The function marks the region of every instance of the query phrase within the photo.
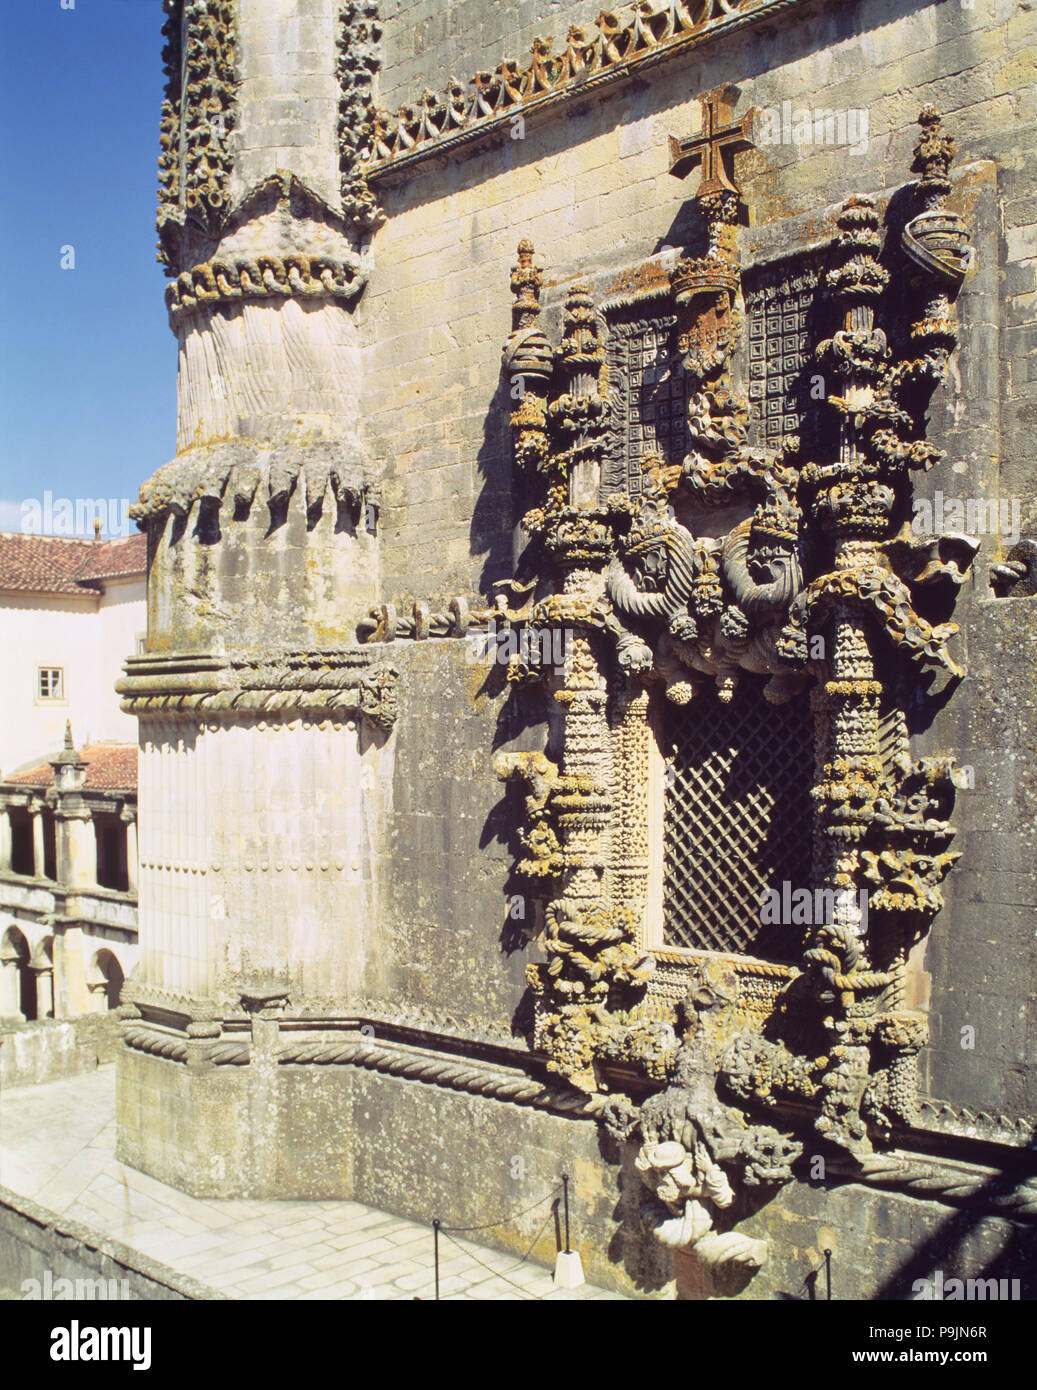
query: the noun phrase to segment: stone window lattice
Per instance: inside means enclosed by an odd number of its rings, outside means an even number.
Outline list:
[[[654,318],[622,318],[609,324],[608,359],[613,382],[611,431],[602,478],[602,495],[625,490],[635,496],[643,489],[642,461],[646,455],[660,455],[667,463],[680,462],[687,449],[687,416],[690,382],[678,363],[673,344],[674,314],[662,314]]]
[[[747,273],[745,289],[748,390],[753,438],[759,446],[777,449],[784,435],[800,432],[805,395],[804,370],[812,359],[812,339],[809,320],[814,302],[818,279],[816,270],[808,263],[795,261]]]
[[[801,928],[760,924],[763,890],[810,887],[813,756],[812,720],[802,696],[779,707],[764,702],[761,682],[743,680],[730,705],[724,705],[711,694],[703,694],[686,707],[667,705],[664,726],[665,753],[668,767],[664,822],[663,943],[672,947],[733,953],[780,961],[795,959],[801,945]]]

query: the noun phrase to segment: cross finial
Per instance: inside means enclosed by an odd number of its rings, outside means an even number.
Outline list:
[[[693,137],[670,137],[671,174],[682,179],[699,163],[702,167],[702,176],[695,198],[726,192],[741,195],[733,177],[733,165],[729,170],[728,163],[735,154],[755,147],[751,137],[752,111],[748,112],[738,121],[731,120],[736,89],[726,86],[711,91],[700,99],[702,110],[702,133]]]

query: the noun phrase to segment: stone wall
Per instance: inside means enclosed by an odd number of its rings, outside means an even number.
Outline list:
[[[172,1300],[221,1299],[222,1294],[76,1221],[64,1218],[5,1188],[0,1188],[0,1293],[12,1298],[27,1297],[26,1281],[36,1281],[41,1290],[50,1289],[80,1303],[85,1299]],[[59,1280],[71,1281],[71,1286],[58,1285]]]
[[[119,1033],[117,1016],[113,1013],[91,1015],[77,1020],[43,1020],[22,1024],[6,1024],[0,1031],[0,1092],[9,1088],[35,1085],[90,1071],[114,1061],[118,1049]]]
[[[197,1070],[129,1052],[119,1080],[119,1157],[194,1195],[208,1197],[351,1198],[429,1224],[437,1217],[445,1227],[480,1227],[479,1242],[551,1265],[562,1237],[554,1205],[563,1171],[571,1178],[571,1236],[588,1280],[645,1299],[674,1297],[673,1270],[667,1253],[645,1239],[637,1213],[641,1187],[632,1163],[634,1149],[617,1150],[592,1123],[453,1089],[443,1082],[422,1082],[353,1066],[281,1066],[271,1093],[244,1066]],[[1031,1216],[1019,1224],[992,1212],[991,1196],[1007,1187],[1000,1173],[960,1165],[946,1184],[975,1182],[977,1197],[951,1205],[838,1177],[794,1183],[769,1196],[742,1196],[732,1215],[741,1233],[769,1241],[768,1263],[739,1294],[746,1299],[824,1299],[824,1252],[831,1249],[834,1299],[911,1299],[915,1281],[926,1277],[1022,1279],[1024,1299],[1033,1295],[1024,1275],[1037,1253],[1037,1232]],[[682,1296],[693,1296],[695,1281],[677,1270]],[[260,1123],[241,1124],[259,1102],[264,1106]]]
[[[522,140],[492,136],[449,157],[409,166],[405,180],[382,175],[378,187],[389,218],[374,240],[375,270],[357,313],[366,341],[364,423],[368,444],[384,475],[382,598],[405,605],[416,596],[442,607],[453,592],[490,594],[493,582],[509,575],[522,539],[515,526],[527,502],[516,490],[507,420],[512,407],[496,353],[511,327],[507,276],[519,237],[530,237],[546,270],[542,326],[555,337],[567,285],[589,278],[600,297],[623,271],[682,243],[688,184],[669,177],[667,138],[699,127],[698,103],[689,97],[688,62],[694,61],[696,94],[732,80],[740,86],[739,111],[753,107],[865,108],[868,146],[860,154],[821,146],[768,145],[740,157],[737,170],[752,224],[742,235],[744,262],[802,217],[808,237],[827,231],[818,214],[857,190],[886,197],[908,181],[918,110],[925,101],[937,103],[958,146],[962,207],[980,241],[979,267],[957,300],[962,331],[951,383],[933,398],[930,438],[947,451],[945,462],[917,485],[916,496],[1018,498],[1024,536],[1037,523],[1037,500],[1023,431],[1035,398],[1034,251],[1032,138],[1037,112],[1032,54],[1037,28],[1033,12],[1010,4],[965,6],[883,0],[882,4],[809,5],[756,32],[731,33],[594,102],[575,99],[529,125]],[[1033,746],[1034,680],[1018,643],[1032,623],[1033,600],[995,599],[986,571],[1010,546],[987,534],[955,609],[968,676],[954,697],[911,714],[917,754],[950,751],[975,771],[975,789],[960,792],[955,817],[964,858],[948,882],[948,906],[933,928],[925,966],[933,980],[932,1094],[978,1108],[1028,1116],[1037,1110],[1036,1081],[1022,1066],[1036,1023],[1014,982],[1034,966],[1031,885],[1033,794],[1026,750]],[[497,35],[498,10],[480,6],[470,25],[411,5],[399,19],[421,17],[422,78],[411,89],[415,98],[443,65],[460,77],[461,33]],[[387,15],[382,101],[391,106],[413,74],[415,35]],[[563,39],[568,22],[593,18],[587,7],[567,6],[538,30]],[[440,877],[450,885],[466,882],[467,858],[446,855]],[[529,37],[517,12],[503,47],[520,58]],[[400,794],[438,797],[432,778]],[[965,1024],[976,1027],[976,1051],[958,1046]],[[469,54],[465,74],[489,63],[481,48]],[[488,750],[494,736],[487,718],[480,741]]]
[[[532,746],[520,722],[521,700],[507,698],[499,670],[471,661],[471,645],[454,638],[393,645],[392,659],[400,671],[400,721],[386,752],[391,752],[391,806],[383,832],[375,837],[378,932],[372,935],[366,968],[367,997],[391,1012],[398,1009],[432,1020],[446,1016],[507,1039],[523,995],[526,948],[524,925],[535,926],[530,903],[528,916],[513,917],[511,870],[513,859],[513,819],[504,787],[493,773],[492,754],[500,745]]]

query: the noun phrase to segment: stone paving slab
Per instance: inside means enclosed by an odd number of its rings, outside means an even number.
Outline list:
[[[0,1183],[54,1212],[83,1222],[235,1299],[426,1299],[434,1297],[433,1236],[431,1228],[352,1201],[271,1201],[196,1199],[115,1160],[114,1066],[87,1074],[31,1087],[7,1090],[0,1097]],[[586,1285],[574,1291],[555,1290],[549,1272],[541,1267],[452,1236],[440,1244],[440,1298],[487,1300],[621,1300],[623,1296]]]

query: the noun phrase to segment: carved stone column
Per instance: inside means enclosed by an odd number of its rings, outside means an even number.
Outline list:
[[[138,890],[138,851],[137,816],[135,808],[124,807],[120,814],[120,818],[126,826],[126,847],[127,891],[131,894],[136,895]]]
[[[5,805],[0,810],[0,873],[10,872],[11,866],[12,842],[10,815]]]
[[[251,1191],[256,1195],[270,1195],[277,1191],[276,1173],[279,1142],[278,1129],[279,1103],[278,1074],[279,1022],[290,1002],[284,985],[268,982],[249,985],[241,994],[241,1004],[251,1020],[251,1048],[247,1079],[249,1131],[253,1137],[249,1178]]]
[[[98,1011],[96,998],[91,992],[87,982],[86,961],[86,952],[82,927],[76,926],[66,926],[55,933],[54,948],[55,1014],[57,1018],[72,1018]]]
[[[355,618],[369,607],[378,585],[377,482],[359,432],[362,361],[354,310],[368,278],[377,209],[365,192],[357,158],[377,56],[378,25],[370,6],[229,0],[166,0],[167,101],[163,109],[159,234],[170,322],[179,350],[177,454],[144,484],[134,514],[149,541],[148,653],[128,660],[122,710],[140,719],[138,877],[132,819],[126,818],[129,888],[138,893],[141,957],[131,991],[144,1021],[220,1022],[239,1013],[239,981],[261,971],[288,981],[294,1006],[359,994],[372,949],[374,858],[365,823],[377,779],[364,774],[393,727],[395,671],[355,647]]]
[[[55,777],[56,879],[68,889],[89,889],[97,886],[97,845],[96,832],[91,813],[81,795],[86,779],[86,763],[75,748],[70,723],[67,723],[63,750],[51,763]],[[42,826],[40,832],[40,854],[42,859]],[[43,869],[41,861],[37,866],[37,873]]]
[[[54,982],[53,965],[44,965],[33,967],[35,976],[37,1009],[37,1019],[43,1019],[55,1017]]]
[[[30,804],[29,809],[32,825],[33,857],[33,868],[34,876],[38,878],[44,877],[45,863],[45,847],[43,817],[43,803],[34,799]]]

